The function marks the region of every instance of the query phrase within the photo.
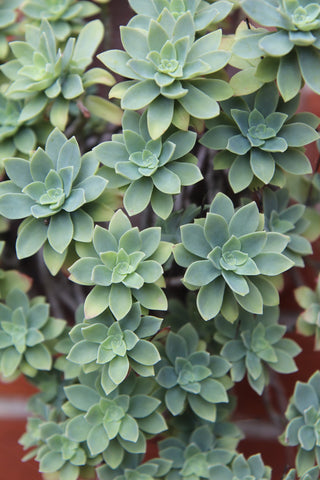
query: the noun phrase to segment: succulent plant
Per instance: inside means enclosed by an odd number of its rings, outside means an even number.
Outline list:
[[[245,480],[249,479],[256,480],[271,480],[271,468],[264,465],[260,454],[252,455],[247,461],[242,454],[236,457],[233,461],[231,466],[229,467],[223,465],[219,465],[211,467],[210,472],[210,478],[218,478],[222,480]]]
[[[57,50],[56,39],[52,28],[47,21],[43,20],[39,28],[31,25],[26,25],[26,41],[10,41],[10,47],[15,57],[1,66],[1,71],[11,82],[4,94],[10,99],[17,100],[25,99],[25,104],[20,114],[19,121],[25,121],[35,118],[50,102],[50,121],[54,126],[58,126],[61,130],[65,129],[68,119],[70,101],[78,98],[84,93],[84,89],[94,83],[106,83],[110,86],[114,81],[113,77],[102,69],[92,69],[85,72],[103,36],[103,24],[98,20],[90,21],[82,30],[76,41],[70,37],[63,51]]]
[[[298,475],[301,476],[314,466],[314,464],[320,465],[320,439],[319,435],[320,415],[320,372],[316,371],[306,383],[298,381],[295,387],[294,393],[290,400],[288,407],[285,414],[289,422],[281,438],[283,444],[290,446],[298,446],[298,453],[296,457],[296,467]]]
[[[197,298],[197,306],[200,314],[205,321],[214,318],[220,311],[227,320],[233,322],[238,316],[238,304],[246,311],[257,314],[263,314],[263,305],[270,306],[277,305],[279,300],[277,291],[268,278],[279,274],[293,266],[293,262],[281,253],[287,245],[289,238],[282,234],[274,232],[267,232],[263,230],[263,216],[260,216],[256,203],[252,202],[235,210],[231,200],[222,193],[218,193],[210,206],[210,210],[205,219],[195,220],[194,224],[185,225],[181,227],[182,243],[175,246],[174,255],[176,262],[183,267],[188,267],[183,279],[185,286],[193,291],[200,288]]]
[[[146,315],[141,317],[141,309],[139,303],[134,303],[128,314],[123,318],[116,322],[109,311],[99,318],[100,322],[98,323],[91,319],[90,324],[86,323],[77,324],[69,333],[74,344],[67,357],[69,361],[82,365],[85,372],[89,372],[97,369],[101,370],[101,383],[106,395],[114,390],[127,377],[130,367],[137,373],[145,377],[154,375],[154,366],[160,359],[159,353],[154,344],[144,339],[153,336],[159,331],[162,319]]]
[[[246,32],[242,31],[240,38],[236,40],[233,50],[237,56],[249,59],[262,58],[255,76],[264,81],[276,79],[281,94],[285,101],[292,99],[299,92],[303,80],[316,93],[320,94],[320,82],[316,72],[320,67],[319,51],[320,47],[320,9],[318,3],[308,0],[242,0],[240,4],[245,13],[260,25],[268,27],[272,26],[276,29],[270,30],[262,28],[250,29]]]
[[[195,429],[188,442],[182,441],[175,437],[170,437],[159,442],[159,449],[160,457],[173,462],[170,473],[165,478],[168,480],[196,480],[213,478],[210,473],[212,465],[225,465],[229,464],[235,455],[234,451],[223,448],[219,446],[219,442],[208,425],[204,425]]]
[[[158,310],[167,310],[167,300],[159,285],[165,286],[161,280],[163,271],[161,265],[167,260],[171,253],[171,243],[160,241],[161,232],[159,227],[151,227],[140,232],[137,227],[132,227],[128,217],[119,209],[110,220],[109,230],[96,225],[93,237],[93,244],[79,244],[77,251],[80,258],[70,268],[70,280],[83,285],[95,285],[85,300],[84,308],[86,318],[91,318],[97,316],[109,307],[115,318],[119,320],[127,315],[131,308],[134,299],[147,309]]]
[[[216,100],[224,100],[232,96],[232,90],[224,80],[205,77],[220,70],[228,63],[229,54],[219,49],[222,32],[218,30],[208,34],[195,41],[195,26],[189,10],[175,21],[172,15],[163,15],[158,23],[151,18],[148,30],[127,26],[121,28],[121,37],[125,51],[119,50],[110,50],[97,56],[108,68],[131,80],[119,83],[110,92],[111,97],[121,98],[121,105],[124,110],[138,110],[147,107],[147,120],[149,132],[152,139],[157,139],[167,130],[172,123],[182,130],[187,130],[189,122],[189,116],[204,119],[215,117],[219,114],[219,106]]]
[[[152,207],[156,214],[163,218],[167,218],[173,207],[172,195],[180,193],[182,185],[192,185],[203,178],[199,169],[196,165],[198,159],[189,153],[192,149],[196,140],[196,133],[189,131],[177,131],[169,136],[166,140],[152,140],[149,134],[147,126],[147,116],[145,112],[141,117],[135,112],[125,111],[122,122],[123,134],[113,135],[112,141],[100,143],[94,150],[98,158],[105,166],[100,171],[108,180],[108,188],[125,187],[124,205],[129,215],[134,215],[144,210],[150,202]]]
[[[203,30],[210,25],[219,23],[229,14],[232,8],[232,3],[226,0],[219,0],[212,4],[204,0],[152,0],[148,1],[144,0],[128,0],[131,7],[138,15],[134,16],[129,23],[130,26],[136,26],[140,25],[147,26],[149,19],[159,20],[164,15],[168,15],[168,11],[175,20],[187,12],[190,12],[193,18],[196,31]]]
[[[150,460],[139,465],[141,461],[141,455],[136,455],[134,458],[130,457],[130,462],[123,461],[119,468],[113,469],[106,465],[97,468],[98,480],[153,480],[159,478],[163,478],[170,470],[172,462],[161,458],[153,458]]]
[[[289,193],[287,189],[281,189],[274,191],[268,189],[264,189],[263,196],[263,206],[265,218],[265,227],[267,231],[282,233],[290,237],[289,243],[283,253],[295,263],[295,266],[304,267],[303,256],[312,254],[312,248],[310,242],[302,235],[308,226],[308,221],[304,217],[306,206],[299,204],[294,204],[289,206]]]
[[[7,38],[15,30],[17,15],[17,8],[21,5],[23,0],[2,0],[0,6],[0,59],[3,60],[8,56],[9,50]]]
[[[86,442],[92,457],[102,453],[103,458],[107,465],[114,469],[120,467],[125,451],[135,454],[146,452],[146,434],[154,435],[167,430],[165,421],[161,414],[157,411],[161,402],[148,394],[154,389],[154,381],[131,375],[115,390],[106,396],[101,388],[96,383],[97,379],[95,373],[85,376],[88,378],[80,377],[86,383],[70,385],[64,389],[69,402],[63,408],[67,415],[71,417],[67,423],[66,431],[68,437],[76,442]]]
[[[320,471],[318,466],[310,469],[307,472],[300,477],[298,478],[301,480],[318,480]],[[290,470],[287,474],[283,479],[284,480],[295,480],[296,478],[296,470],[294,469],[290,469]]]
[[[65,41],[71,34],[78,33],[80,27],[86,17],[90,17],[96,15],[100,11],[99,7],[90,1],[62,0],[26,0],[23,4],[21,10],[27,18],[29,24],[34,23],[39,24],[43,18],[49,21],[54,31],[56,38],[60,41]]]
[[[39,147],[29,161],[21,158],[9,158],[4,162],[7,175],[11,180],[0,182],[0,213],[10,219],[18,219],[25,218],[19,228],[16,246],[18,258],[24,258],[32,255],[44,245],[44,260],[53,275],[57,273],[64,261],[70,244],[74,240],[88,242],[92,239],[94,224],[95,216],[93,201],[97,201],[104,191],[107,183],[105,179],[96,174],[99,165],[94,155],[90,152],[81,157],[79,147],[74,137],[69,140],[56,128],[50,135],[47,140],[45,151]],[[109,214],[111,209],[104,211]]]
[[[5,304],[1,303],[0,306],[1,317],[0,322],[0,372],[3,377],[15,377],[22,372],[30,376],[34,376],[38,370],[50,370],[52,366],[52,354],[50,348],[49,341],[53,340],[61,334],[65,327],[66,322],[49,316],[49,305],[43,302],[43,297],[35,297],[30,302],[27,296],[23,291],[16,289],[12,289],[7,295]]]
[[[320,350],[320,274],[317,280],[316,288],[313,291],[310,287],[304,286],[298,287],[294,292],[296,301],[304,310],[299,316],[297,320],[297,329],[299,333],[308,336],[315,335],[315,349]]]
[[[201,138],[201,143],[210,148],[223,151],[214,158],[214,169],[221,169],[229,168],[229,182],[234,192],[238,192],[249,186],[254,187],[265,184],[273,184],[283,186],[285,181],[284,172],[288,172],[296,175],[311,173],[312,169],[309,161],[300,148],[318,139],[319,135],[315,129],[319,123],[319,119],[311,114],[299,114],[293,115],[296,109],[298,98],[293,100],[287,104],[280,100],[276,85],[271,82],[262,87],[254,97],[234,98],[222,103],[223,114],[218,118],[208,122],[209,131]]]
[[[283,338],[287,328],[283,325],[278,324],[279,310],[277,307],[266,307],[262,315],[255,316],[246,312],[242,311],[237,321],[232,324],[220,316],[215,319],[216,332],[214,336],[215,340],[222,345],[221,356],[227,360],[232,365],[230,371],[232,381],[239,382],[246,376],[250,385],[257,393],[261,395],[265,387],[269,382],[269,368],[280,373],[291,373],[298,370],[293,358],[300,353],[301,349],[293,340]]]
[[[165,348],[165,354],[156,368],[158,372],[156,378],[157,383],[165,390],[165,403],[172,416],[180,415],[185,409],[188,404],[197,416],[213,423],[216,419],[216,404],[228,402],[226,388],[230,388],[232,384],[226,375],[230,368],[230,364],[225,360],[217,356],[212,356],[206,351],[199,351],[199,337],[192,324],[187,324],[176,333],[170,332],[167,338]]]

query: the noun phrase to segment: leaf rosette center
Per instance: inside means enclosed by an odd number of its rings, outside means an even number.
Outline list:
[[[313,30],[320,27],[319,26],[320,19],[318,18],[320,13],[320,7],[317,3],[312,3],[304,7],[300,6],[295,9],[291,17],[292,21],[297,28],[302,31],[308,31]]]
[[[52,188],[48,190],[45,194],[41,195],[39,202],[42,205],[49,205],[50,209],[55,210],[61,207],[64,203],[66,196],[62,188],[58,187],[59,188]]]

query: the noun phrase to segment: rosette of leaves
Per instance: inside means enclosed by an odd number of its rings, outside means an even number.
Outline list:
[[[81,323],[72,328],[69,334],[74,344],[66,358],[72,362],[82,365],[85,373],[97,369],[101,370],[101,384],[107,395],[124,381],[131,367],[135,372],[145,377],[154,375],[154,366],[161,358],[155,345],[146,339],[152,337],[159,331],[162,320],[156,317],[141,314],[141,306],[135,302],[128,314],[123,318],[116,322],[110,312],[106,312],[97,324],[92,319],[89,323]]]
[[[162,276],[163,270],[161,265],[167,260],[171,252],[171,243],[160,241],[161,231],[159,227],[151,227],[141,231],[136,227],[132,227],[129,218],[119,209],[111,218],[108,230],[97,225],[94,231],[93,244],[78,244],[77,251],[80,258],[70,268],[70,280],[83,285],[95,285],[85,300],[84,309],[86,318],[93,318],[109,308],[117,320],[126,316],[130,310],[134,299],[147,309],[156,310],[167,310],[167,300],[161,288],[164,284]]]
[[[310,242],[302,235],[308,227],[309,222],[304,217],[306,206],[299,204],[294,204],[289,206],[290,197],[287,189],[281,189],[274,191],[268,189],[264,189],[263,194],[263,207],[265,218],[265,227],[267,231],[283,233],[290,238],[289,242],[283,253],[295,263],[295,266],[304,267],[303,256],[312,254],[312,248]]]
[[[191,290],[199,290],[197,297],[197,306],[200,314],[205,321],[213,318],[220,312],[229,321],[233,322],[238,317],[239,305],[246,311],[257,314],[263,314],[263,306],[273,306],[279,304],[279,297],[276,289],[268,278],[275,276],[287,270],[293,266],[293,262],[281,253],[287,245],[289,238],[281,233],[263,231],[263,215],[260,215],[256,203],[252,202],[235,210],[232,201],[224,194],[218,193],[211,204],[209,212],[204,219],[198,219],[192,224],[181,226],[182,243],[175,246],[174,255],[176,262],[183,267],[188,267],[183,278],[184,285]]]
[[[166,477],[167,480],[196,480],[214,478],[210,475],[211,467],[215,465],[228,465],[232,460],[235,455],[234,451],[225,449],[220,447],[215,436],[208,425],[204,425],[195,429],[187,443],[175,437],[170,437],[159,442],[159,452],[161,458],[172,461],[172,465],[171,470]]]
[[[36,455],[35,460],[39,462],[39,471],[42,473],[53,473],[58,474],[59,480],[77,480],[81,474],[83,469],[88,465],[94,465],[100,462],[101,458],[96,455],[94,456],[89,453],[87,449],[83,447],[79,441],[70,439],[66,432],[66,422],[60,423],[51,421],[42,423],[39,427],[40,431],[40,439],[41,443]]]
[[[320,465],[320,439],[319,435],[320,415],[320,372],[316,371],[306,383],[297,381],[293,395],[291,398],[287,409],[285,415],[289,422],[281,438],[282,443],[288,446],[298,446],[298,453],[296,457],[296,467],[298,475],[301,476],[314,466],[314,464]]]
[[[16,155],[17,151],[29,156],[39,140],[37,140],[37,131],[39,130],[39,126],[34,124],[34,122],[20,122],[20,116],[23,109],[23,105],[22,101],[18,101],[10,100],[5,96],[0,93],[0,160]]]
[[[104,30],[102,23],[98,19],[88,23],[83,27],[77,39],[69,38],[63,50],[57,49],[56,38],[52,28],[47,20],[42,20],[40,27],[26,25],[26,41],[10,41],[10,47],[15,58],[1,66],[2,73],[11,80],[5,94],[9,99],[18,100],[25,99],[25,105],[20,114],[19,121],[25,121],[35,118],[50,103],[50,121],[54,126],[58,126],[61,130],[65,129],[68,120],[70,101],[76,100],[84,93],[84,89],[95,83],[105,83],[109,85],[114,84],[113,77],[102,69],[93,69],[85,71],[92,61],[94,53],[102,39]]]
[[[4,162],[7,175],[11,179],[0,183],[0,213],[10,219],[17,219],[26,218],[19,227],[16,248],[18,258],[24,258],[32,255],[44,245],[43,253],[45,262],[52,274],[56,274],[65,260],[69,245],[74,240],[88,242],[92,239],[94,224],[100,207],[98,202],[106,187],[106,180],[96,174],[99,165],[97,160],[91,152],[81,156],[78,144],[74,136],[69,140],[56,128],[50,135],[47,140],[45,151],[39,147],[29,161],[21,158],[9,158]]]
[[[221,355],[232,365],[230,371],[232,381],[239,382],[246,376],[251,387],[261,396],[265,386],[269,384],[269,368],[280,373],[291,373],[298,370],[293,358],[300,353],[301,349],[293,340],[283,338],[286,331],[286,326],[278,324],[279,311],[277,307],[269,307],[264,309],[264,314],[255,316],[242,311],[237,321],[232,324],[220,316],[215,319],[216,332],[214,336],[215,340],[223,345]]]
[[[98,158],[105,166],[101,171],[108,180],[108,188],[125,187],[124,205],[129,215],[135,215],[146,209],[150,202],[155,213],[163,218],[167,218],[173,207],[173,200],[172,195],[180,193],[182,185],[192,185],[203,178],[199,169],[196,165],[197,161],[196,157],[189,153],[194,146],[196,139],[196,133],[189,131],[177,131],[169,136],[163,141],[162,139],[152,140],[149,134],[147,126],[147,116],[145,112],[140,118],[138,112],[126,111],[122,119],[123,134],[113,135],[112,141],[100,143],[94,150]]]
[[[296,301],[304,310],[299,316],[297,320],[297,329],[300,334],[307,336],[315,335],[315,349],[320,350],[320,277],[319,275],[315,289],[313,291],[310,287],[304,286],[298,287],[294,292]]]
[[[71,417],[67,423],[67,436],[76,442],[85,442],[92,456],[102,454],[104,460],[113,470],[121,465],[125,452],[132,454],[145,453],[146,449],[146,436],[159,434],[167,429],[165,421],[161,414],[157,411],[161,402],[150,395],[154,387],[154,381],[144,378],[131,375],[115,390],[106,396],[99,384],[97,377],[95,373],[80,377],[81,384],[77,384],[66,387],[65,391],[68,401],[63,408],[66,414]]]
[[[134,17],[128,25],[141,26],[148,26],[148,19],[160,20],[161,16],[168,15],[169,11],[175,20],[187,12],[190,12],[193,18],[196,31],[202,30],[209,26],[216,24],[225,19],[230,12],[233,6],[232,3],[226,0],[219,0],[213,3],[213,4],[204,0],[153,0],[149,1],[143,0],[128,0],[131,7],[138,15]]]
[[[164,400],[166,406],[172,415],[181,415],[188,404],[197,416],[210,422],[215,422],[216,416],[217,404],[229,402],[226,389],[231,387],[230,379],[226,375],[230,368],[230,364],[219,356],[211,356],[208,352],[203,350],[199,351],[199,337],[194,327],[188,323],[176,333],[170,332],[167,337],[164,356],[156,367],[158,371],[156,381],[165,391]]]
[[[7,38],[10,35],[14,33],[17,14],[16,10],[21,4],[23,0],[2,0],[0,6],[0,59],[3,60],[8,56],[9,50]]]
[[[231,466],[219,465],[211,467],[210,472],[210,478],[217,478],[225,480],[245,480],[249,479],[256,480],[271,480],[271,468],[264,465],[263,461],[260,454],[252,455],[247,461],[242,454],[236,457],[232,462]]]
[[[167,130],[172,123],[180,129],[187,130],[189,123],[190,117],[205,119],[214,117],[219,114],[219,106],[216,100],[224,100],[232,96],[232,88],[224,81],[219,79],[206,77],[221,70],[228,62],[230,54],[219,49],[222,34],[221,30],[210,33],[195,41],[195,26],[189,10],[175,21],[171,14],[163,15],[160,21],[151,20],[148,30],[129,26],[121,27],[121,38],[125,51],[119,50],[110,50],[97,56],[107,67],[130,80],[117,84],[110,92],[110,97],[121,98],[121,105],[123,109],[132,110],[147,109],[147,118],[148,128],[152,139],[157,139]]]
[[[99,480],[153,480],[157,478],[163,478],[170,470],[172,462],[162,458],[153,458],[150,460],[139,465],[142,459],[140,455],[130,455],[128,458],[124,457],[124,460],[119,468],[113,469],[106,465],[101,466],[96,469]]]
[[[265,82],[276,79],[281,94],[285,101],[292,99],[299,92],[303,81],[316,93],[320,94],[320,82],[316,72],[320,67],[320,58],[319,54],[320,44],[320,8],[318,2],[307,0],[243,0],[239,3],[247,15],[260,25],[276,29],[270,30],[262,28],[249,30],[236,41],[233,50],[236,55],[247,59],[262,58],[256,74],[257,77]]]
[[[91,1],[61,0],[26,0],[22,6],[21,10],[27,18],[28,22],[33,22],[37,24],[41,23],[41,20],[46,19],[51,25],[54,31],[56,38],[60,41],[64,41],[73,34],[78,34],[85,18],[93,16],[99,13],[100,8]]]
[[[1,317],[0,322],[0,368],[1,374],[5,377],[13,377],[22,372],[30,376],[34,376],[38,370],[50,370],[52,365],[52,355],[50,347],[50,341],[57,338],[63,331],[65,327],[65,321],[50,317],[49,312],[49,305],[43,302],[43,297],[35,297],[30,302],[27,296],[22,290],[14,289],[7,294],[5,304],[0,304]]]
[[[214,158],[214,169],[221,169],[229,168],[229,182],[234,192],[238,192],[249,186],[253,187],[271,183],[277,185],[283,186],[285,182],[284,173],[288,172],[297,175],[312,173],[312,169],[308,158],[304,155],[302,147],[318,139],[319,135],[315,129],[319,123],[319,119],[311,114],[301,114],[293,115],[297,107],[298,97],[287,104],[279,100],[279,96],[275,83],[270,83],[263,86],[254,97],[234,98],[222,104],[223,113],[218,119],[208,122],[209,129],[200,142],[210,148],[223,151]]]

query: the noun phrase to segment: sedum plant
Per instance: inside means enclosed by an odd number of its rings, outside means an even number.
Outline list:
[[[229,59],[229,53],[219,49],[221,38],[221,30],[214,31],[195,41],[195,28],[191,13],[188,11],[175,21],[173,16],[169,13],[163,16],[160,22],[151,19],[147,30],[129,26],[121,28],[121,37],[125,51],[117,50],[110,50],[99,55],[99,59],[111,70],[130,79],[115,86],[110,93],[111,97],[120,98],[122,108],[129,110],[138,110],[147,107],[147,122],[150,135],[154,140],[160,137],[169,127],[172,123],[182,129],[188,129],[190,116],[203,119],[217,116],[219,112],[219,106],[216,100],[224,100],[232,96],[232,90],[224,80],[213,78],[205,78],[205,76],[218,72],[226,65]]]
[[[115,321],[112,315],[108,312],[99,317],[100,322],[96,324],[94,319],[90,319],[90,323],[79,323],[69,332],[73,345],[67,357],[69,361],[82,365],[85,372],[96,370],[101,371],[101,384],[106,394],[108,394],[124,381],[129,372],[130,368],[138,374],[144,377],[154,375],[154,366],[161,358],[155,345],[146,339],[155,335],[160,330],[161,319],[148,315],[142,316],[139,303],[134,303],[128,314],[119,321]]]
[[[49,305],[44,302],[42,297],[35,297],[30,301],[25,293],[22,290],[14,289],[7,294],[4,304],[0,304],[1,317],[0,324],[0,373],[5,377],[16,377],[22,372],[29,376],[34,376],[38,370],[50,370],[52,367],[52,354],[50,346],[50,341],[56,338],[63,332],[66,322],[49,316]]]
[[[108,188],[125,187],[125,192],[123,202],[127,212],[132,216],[145,210],[150,202],[154,212],[162,218],[167,218],[173,208],[173,202],[172,195],[181,193],[181,186],[192,185],[203,178],[197,164],[197,159],[190,153],[196,141],[196,133],[189,131],[177,131],[173,133],[163,142],[159,139],[153,141],[148,131],[147,122],[147,117],[145,113],[140,117],[136,112],[126,111],[122,119],[123,134],[117,134],[113,136],[112,141],[102,143],[93,149],[97,157],[105,166],[101,169],[101,173],[108,179]]]
[[[301,382],[297,382],[294,392],[285,414],[288,421],[289,422],[283,435],[282,440],[284,444],[292,446],[298,446],[298,453],[296,459],[296,467],[298,475],[301,476],[314,467],[315,462],[319,466],[319,455],[320,451],[319,444],[319,402],[320,392],[319,388],[320,382],[320,372],[316,371],[306,383]]]
[[[240,312],[239,318],[232,324],[219,315],[215,320],[216,332],[214,335],[215,340],[222,345],[221,356],[227,360],[231,365],[230,373],[233,381],[238,382],[242,380],[246,376],[251,387],[260,395],[262,394],[264,389],[269,383],[269,370],[271,369],[280,373],[292,373],[298,369],[293,359],[301,350],[299,346],[291,339],[283,338],[286,331],[286,327],[278,323],[279,312],[277,307],[267,307],[262,315],[255,316],[244,311]]]
[[[249,30],[241,35],[236,41],[233,50],[236,55],[248,59],[264,57],[258,66],[256,76],[264,82],[276,79],[281,94],[285,101],[292,99],[299,91],[304,81],[310,88],[319,95],[320,91],[320,84],[315,72],[319,64],[319,51],[320,12],[318,3],[308,0],[241,0],[241,6],[246,14],[261,26],[274,27],[274,32],[264,28]]]
[[[306,286],[300,286],[295,291],[295,298],[300,307],[304,309],[304,310],[299,316],[297,320],[297,330],[302,334],[308,336],[314,335],[315,339],[315,349],[319,351],[320,345],[320,277],[318,277],[316,286],[314,290]]]
[[[200,314],[204,320],[210,320],[220,313],[229,321],[233,322],[238,317],[239,305],[246,311],[256,314],[262,314],[264,305],[269,306],[278,305],[278,294],[273,284],[268,278],[279,274],[289,269],[294,263],[282,253],[288,242],[289,238],[280,233],[263,231],[263,219],[260,215],[256,204],[252,202],[235,210],[231,200],[220,192],[215,197],[205,218],[190,224],[181,227],[181,234],[182,242],[177,245],[174,250],[175,259],[178,264],[187,268],[183,280],[186,287],[192,290],[200,289],[197,298],[197,306]]]
[[[94,206],[90,203],[100,198],[106,187],[106,180],[96,174],[98,167],[98,162],[92,153],[81,156],[78,144],[75,138],[68,139],[56,128],[48,137],[45,150],[39,147],[29,161],[21,158],[13,158],[5,160],[5,168],[10,180],[2,182],[0,186],[0,212],[6,217],[12,219],[26,219],[20,224],[16,245],[16,250],[19,258],[25,258],[34,254],[44,245],[43,253],[45,262],[50,270],[54,274],[58,272],[66,257],[70,243],[74,240],[88,242],[92,239],[95,213]]]
[[[212,356],[206,351],[199,351],[199,337],[192,324],[187,324],[176,333],[170,332],[167,338],[165,348],[165,355],[157,367],[158,372],[156,378],[159,385],[165,390],[165,403],[171,414],[175,416],[181,414],[185,409],[187,403],[197,416],[210,422],[216,422],[216,404],[228,402],[226,389],[231,387],[230,379],[226,375],[230,368],[230,364],[225,360],[216,356]]]
[[[76,100],[84,93],[84,89],[96,82],[97,74],[102,83],[113,84],[113,76],[101,70],[92,69],[85,72],[103,36],[103,26],[99,20],[95,20],[87,24],[76,39],[70,37],[63,51],[57,48],[57,42],[52,28],[47,20],[43,20],[39,27],[28,25],[26,29],[26,41],[10,41],[10,47],[15,58],[1,66],[1,72],[11,80],[5,93],[8,98],[15,100],[26,99],[26,103],[19,116],[20,121],[26,121],[34,118],[50,104],[50,122],[64,131],[68,120],[70,101]]]
[[[254,188],[262,184],[273,184],[283,186],[285,182],[285,172],[298,175],[311,173],[311,166],[301,147],[318,139],[318,134],[315,130],[320,121],[316,116],[299,114],[294,115],[298,99],[294,99],[290,102],[286,103],[279,101],[279,95],[275,83],[268,83],[263,86],[255,96],[242,99],[236,97],[223,103],[223,114],[212,121],[208,122],[209,129],[201,140],[201,143],[210,148],[223,151],[214,158],[214,169],[221,169],[229,168],[229,182],[234,192],[242,191],[249,186]]]
[[[6,241],[0,273],[0,375],[9,382],[22,373],[39,391],[28,403],[33,416],[19,442],[29,450],[23,460],[35,458],[44,476],[61,480],[270,480],[271,473],[259,453],[247,458],[240,440],[244,436],[232,416],[240,390],[233,383],[245,380],[263,399],[265,411],[277,429],[285,394],[278,375],[296,371],[295,359],[301,348],[284,334],[293,332],[293,319],[279,310],[279,292],[290,278],[290,286],[300,286],[296,298],[305,310],[297,321],[299,332],[318,335],[317,291],[302,286],[304,261],[315,278],[320,273],[316,258],[304,258],[319,247],[319,164],[312,143],[319,140],[319,118],[299,106],[302,80],[315,92],[319,92],[318,68],[319,5],[309,0],[128,0],[133,16],[121,30],[122,49],[109,49],[116,2],[101,10],[97,2],[66,0],[26,0],[1,3],[0,154],[4,166],[0,187],[0,250]],[[318,447],[319,371],[306,383],[298,383],[286,414],[289,421],[283,443],[298,447],[298,459],[283,470],[284,480],[315,480],[319,475]],[[106,69],[95,66],[97,59],[120,77],[118,83]],[[255,431],[265,428],[257,417]],[[240,420],[247,435],[249,422]],[[12,51],[6,59],[7,40]],[[103,53],[94,58],[98,46]],[[263,26],[253,28],[251,20]],[[97,19],[86,22],[93,13]]]
[[[98,226],[94,229],[93,244],[79,244],[78,251],[80,258],[70,268],[70,280],[83,285],[95,285],[85,300],[84,309],[86,318],[92,318],[109,308],[118,321],[127,315],[131,308],[134,299],[140,303],[143,308],[155,310],[167,310],[167,301],[165,295],[161,289],[163,269],[161,265],[167,260],[171,252],[171,244],[160,240],[160,228],[154,227],[139,231],[137,227],[132,227],[129,218],[119,209],[110,220],[109,229],[104,229]]]

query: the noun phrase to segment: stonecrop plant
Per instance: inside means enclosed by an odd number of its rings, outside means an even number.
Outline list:
[[[318,116],[308,109],[307,93],[320,102],[320,5],[314,0],[128,0],[126,12],[133,18],[120,28],[120,43],[113,39],[113,20],[120,3],[103,0],[16,0],[0,4],[0,255],[0,378],[9,383],[22,375],[39,390],[29,401],[30,418],[19,442],[26,451],[24,461],[35,459],[43,478],[55,480],[247,480],[318,480],[320,468],[320,372],[315,372],[307,382],[299,380],[289,401],[281,375],[295,373],[304,352],[294,335],[293,291],[300,310],[296,323],[297,333],[315,337],[315,348],[320,349],[319,211],[320,192]],[[266,465],[264,452],[246,451],[240,439],[268,436],[273,442],[281,432],[280,443],[296,449],[286,459],[275,457],[273,467]],[[237,417],[237,396],[248,393],[237,385],[245,380],[256,404],[262,398],[271,428],[257,418]]]

